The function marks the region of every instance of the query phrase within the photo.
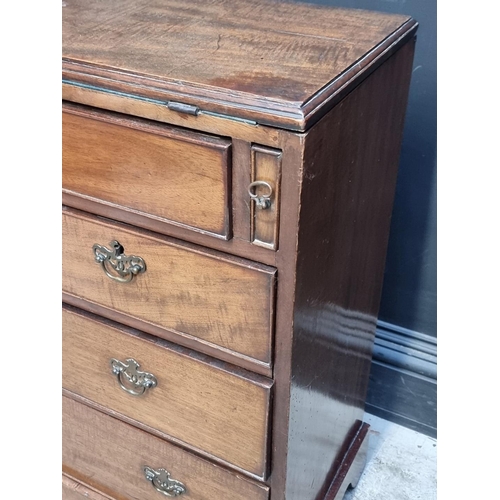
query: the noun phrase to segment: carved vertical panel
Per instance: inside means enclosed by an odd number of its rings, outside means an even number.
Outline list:
[[[251,184],[249,191],[252,198],[251,207],[250,241],[256,245],[275,250],[278,248],[280,189],[282,151],[258,145],[252,145],[251,151],[252,155]]]

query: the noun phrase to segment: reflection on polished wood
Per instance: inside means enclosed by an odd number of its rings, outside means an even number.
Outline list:
[[[417,24],[411,17],[268,0],[219,0],[214,2],[169,0],[74,0],[63,8],[63,94],[65,102],[65,189],[63,195],[63,252],[65,443],[64,471],[79,483],[117,499],[156,498],[159,494],[143,476],[143,466],[166,470],[186,487],[185,497],[200,500],[341,500],[347,486],[355,483],[363,466],[367,427],[362,422],[379,303]],[[117,240],[129,254],[143,258],[147,269],[126,284],[110,280],[92,254],[92,246]],[[127,394],[110,371],[109,359],[134,360],[157,379],[157,386],[140,396]],[[134,189],[114,184],[117,175],[127,173],[135,180]]]
[[[348,448],[362,420],[371,363],[371,354],[381,293],[392,206],[397,176],[398,161],[414,47],[410,42],[353,92],[312,130],[306,140],[306,156],[301,202],[303,221],[298,237],[297,284],[292,361],[291,411],[295,418],[290,419],[286,500],[299,500],[321,498],[326,494],[334,472]],[[304,492],[303,474],[306,469],[314,486],[307,485]]]

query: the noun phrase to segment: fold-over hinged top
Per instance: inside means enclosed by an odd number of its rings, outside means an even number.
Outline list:
[[[314,123],[358,83],[414,34],[417,24],[410,17],[355,10],[336,9],[273,0],[215,1],[194,0],[189,2],[181,0],[69,0],[63,3],[63,81],[65,85],[75,85],[97,91],[123,94],[133,98],[149,100],[174,108],[191,113],[216,113],[292,130],[304,130]]]

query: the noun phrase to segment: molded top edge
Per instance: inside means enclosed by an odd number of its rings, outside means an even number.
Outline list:
[[[414,35],[418,24],[408,16],[327,7],[308,4],[270,0],[217,0],[213,2],[194,0],[186,4],[183,0],[70,0],[63,9],[63,80],[78,85],[87,85],[97,90],[121,93],[143,99],[164,102],[174,101],[192,105],[206,111],[228,115],[286,129],[303,131],[314,123],[368,74]]]

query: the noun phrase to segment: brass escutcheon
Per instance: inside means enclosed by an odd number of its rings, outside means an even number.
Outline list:
[[[163,468],[156,470],[144,465],[143,471],[147,480],[149,480],[157,491],[169,497],[176,497],[186,493],[186,487],[179,481],[170,478],[170,472]]]
[[[121,388],[128,393],[135,396],[140,396],[145,393],[148,389],[153,388],[157,386],[157,378],[152,374],[145,372],[139,371],[140,366],[138,362],[132,358],[127,359],[125,363],[113,358],[110,361],[112,372],[116,376]]]
[[[146,272],[146,266],[145,262],[141,257],[133,256],[126,256],[124,253],[124,247],[118,241],[114,240],[110,244],[111,250],[102,245],[96,244],[93,245],[93,250],[95,261],[101,265],[106,275],[113,280],[123,283],[127,283],[131,281],[135,275]]]
[[[257,208],[262,209],[268,209],[271,205],[271,198],[273,191],[272,186],[268,183],[264,181],[254,181],[249,185],[248,190],[249,195],[251,199],[255,201]],[[256,195],[257,188],[265,188],[268,192],[264,194]]]

